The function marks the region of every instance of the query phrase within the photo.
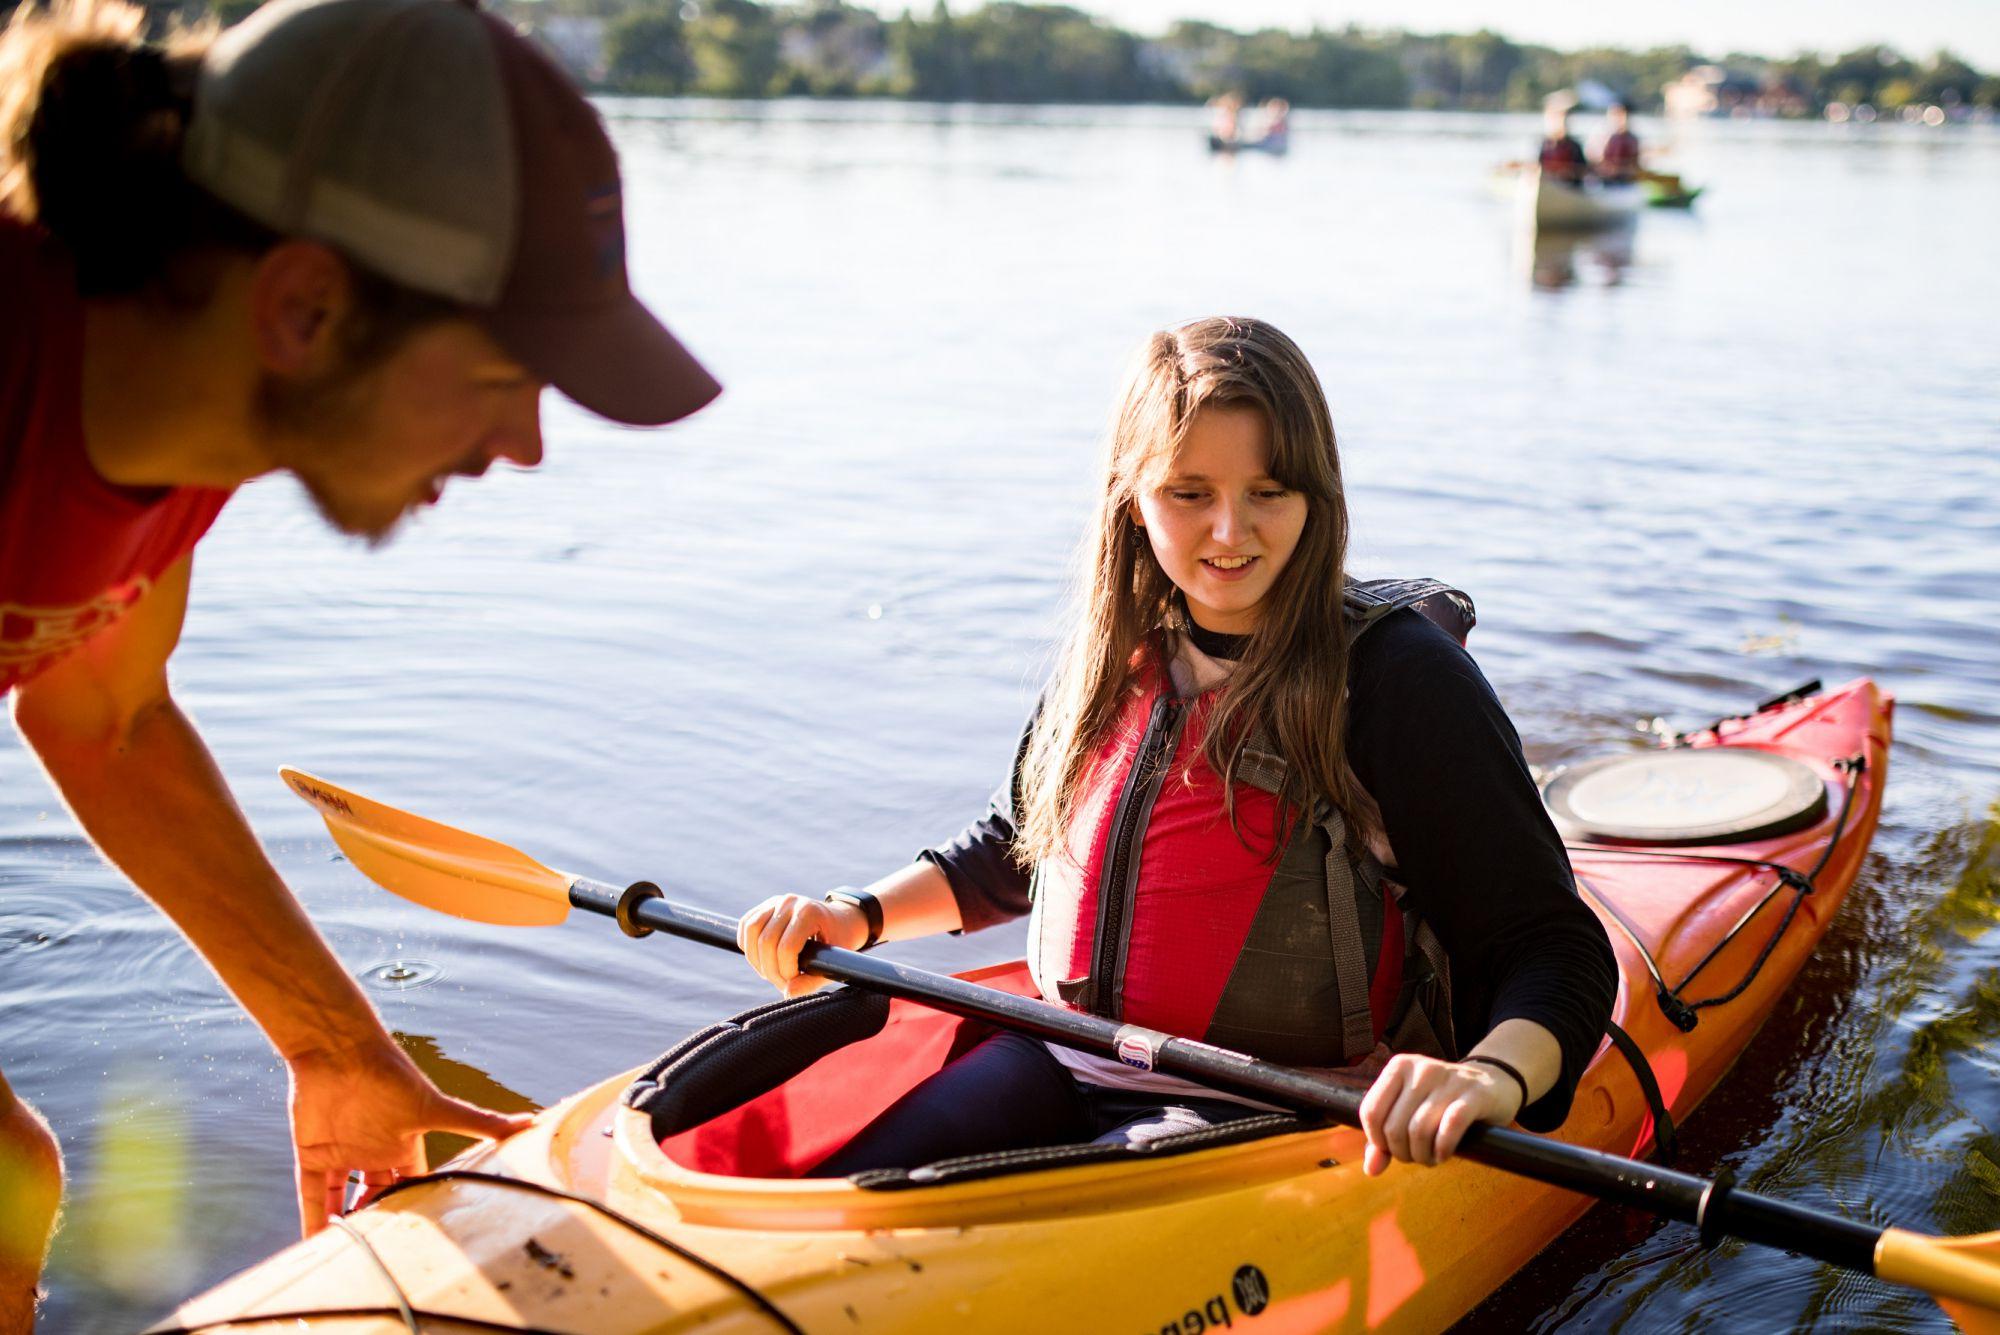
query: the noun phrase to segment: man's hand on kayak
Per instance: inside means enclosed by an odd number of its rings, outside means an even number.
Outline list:
[[[477,1138],[500,1138],[525,1128],[531,1117],[495,1113],[447,1095],[436,1088],[385,1033],[382,1042],[347,1051],[305,1053],[290,1059],[290,1109],[297,1167],[302,1230],[309,1237],[343,1210],[349,1172],[360,1171],[370,1191],[427,1170],[422,1139],[426,1131],[444,1131]]]
[[[1384,1173],[1392,1162],[1440,1163],[1454,1155],[1466,1131],[1476,1122],[1509,1123],[1520,1113],[1523,1094],[1511,1078],[1491,1066],[1447,1062],[1408,1053],[1391,1058],[1363,1098],[1360,1121],[1367,1138],[1363,1167],[1369,1177]]]
[[[738,944],[753,969],[788,997],[800,996],[826,986],[829,980],[799,972],[798,957],[809,942],[818,941],[849,949],[859,949],[868,938],[868,922],[860,909],[849,904],[832,903],[787,893],[767,899],[749,910],[738,922]]]

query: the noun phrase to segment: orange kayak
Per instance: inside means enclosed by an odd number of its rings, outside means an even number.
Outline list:
[[[644,1071],[620,1074],[543,1112],[527,1132],[472,1152],[183,1305],[159,1330],[356,1332],[516,1330],[662,1335],[666,1332],[1134,1330],[1179,1332],[1438,1331],[1467,1313],[1588,1208],[1587,1198],[1464,1160],[1364,1177],[1359,1132],[1276,1113],[1235,1133],[1137,1155],[1080,1147],[992,1156],[850,1181],[796,1175],[985,1030],[975,1021],[837,988],[709,1027]],[[1605,922],[1623,974],[1614,1017],[1644,1057],[1672,1119],[1681,1120],[1715,1087],[1786,990],[1839,909],[1865,858],[1886,782],[1892,701],[1865,680],[1720,722],[1674,747],[1704,764],[1760,753],[1783,762],[1699,781],[1810,790],[1800,815],[1735,842],[1695,842],[1684,827],[1649,842],[1614,828],[1638,809],[1615,781],[1571,783],[1559,815],[1590,838],[1572,845],[1581,890]],[[1587,1071],[1559,1140],[1627,1156],[1653,1150],[1656,1120],[1637,1065],[1607,1041]],[[1025,967],[1015,962],[966,975],[991,987],[1027,993]]]

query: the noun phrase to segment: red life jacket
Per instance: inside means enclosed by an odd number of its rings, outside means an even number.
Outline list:
[[[1576,180],[1588,174],[1588,161],[1581,144],[1572,136],[1565,135],[1555,138],[1545,138],[1540,147],[1538,158],[1539,165],[1544,173],[1567,180]]]
[[[1620,179],[1628,179],[1639,174],[1640,146],[1636,136],[1628,130],[1609,135],[1600,149],[1599,169],[1605,176]]]
[[[1240,764],[1235,804],[1241,839],[1225,814],[1220,780],[1200,752],[1217,691],[1178,699],[1156,644],[1115,724],[1086,769],[1065,856],[1044,860],[1035,868],[1030,942],[1032,972],[1045,998],[1143,1028],[1205,1041],[1289,1065],[1334,1066],[1361,1060],[1385,1042],[1394,1049],[1454,1057],[1448,964],[1430,929],[1400,904],[1401,893],[1370,849],[1352,847],[1341,813],[1325,804],[1302,819],[1279,808],[1286,764],[1262,735],[1253,733]],[[1400,607],[1415,607],[1462,639],[1475,619],[1469,598],[1433,580],[1351,584],[1346,597],[1351,637]],[[1286,843],[1274,862],[1270,855],[1282,826]]]

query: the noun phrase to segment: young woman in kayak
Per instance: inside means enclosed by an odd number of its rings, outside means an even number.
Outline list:
[[[1370,598],[1345,578],[1348,518],[1331,420],[1317,376],[1291,339],[1259,320],[1211,318],[1152,335],[1128,381],[1112,432],[1071,635],[992,809],[953,840],[861,891],[772,897],[742,917],[738,938],[753,968],[793,996],[821,985],[796,967],[808,940],[848,947],[983,927],[1029,913],[1032,973],[1046,1000],[1277,1061],[1374,1078],[1364,1106],[1368,1170],[1447,1159],[1474,1121],[1558,1127],[1610,1014],[1616,972],[1602,927],[1575,894],[1569,866],[1501,705],[1457,640],[1407,602],[1432,601],[1442,586]],[[990,1151],[1096,1140],[1136,1143],[1250,1114],[1252,1105],[1159,1073],[1001,1033],[920,1084],[815,1171],[828,1176]]]

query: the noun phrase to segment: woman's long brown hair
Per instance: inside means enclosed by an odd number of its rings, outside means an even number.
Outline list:
[[[1176,619],[1174,588],[1135,521],[1139,495],[1167,474],[1194,418],[1207,407],[1249,407],[1262,413],[1269,428],[1272,478],[1307,498],[1307,518],[1297,546],[1269,592],[1245,654],[1209,716],[1203,755],[1223,781],[1229,818],[1238,831],[1233,796],[1238,766],[1251,735],[1262,731],[1288,763],[1285,802],[1308,811],[1321,801],[1337,806],[1362,835],[1376,827],[1375,808],[1351,770],[1345,752],[1349,636],[1342,613],[1348,521],[1332,419],[1318,377],[1297,345],[1269,323],[1248,318],[1214,316],[1151,335],[1126,381],[1108,441],[1095,520],[1082,548],[1072,622],[1024,756],[1015,855],[1023,862],[1062,855],[1088,764],[1136,683],[1145,637]]]

